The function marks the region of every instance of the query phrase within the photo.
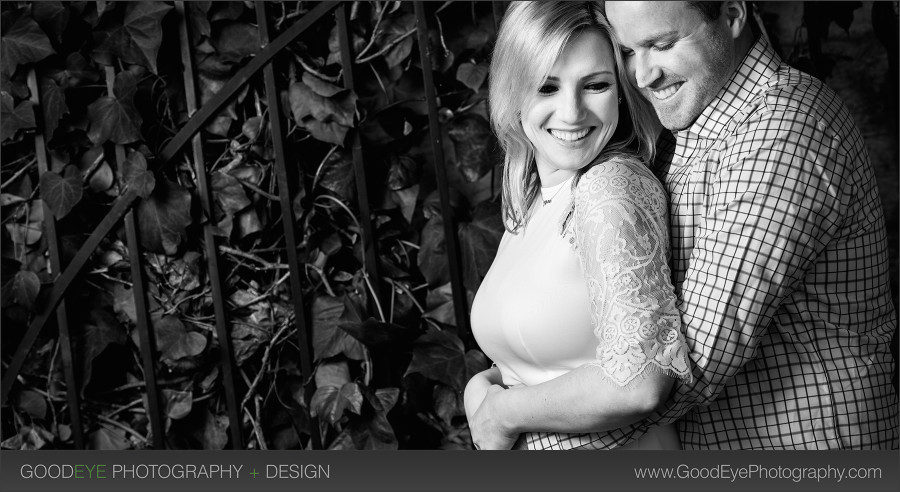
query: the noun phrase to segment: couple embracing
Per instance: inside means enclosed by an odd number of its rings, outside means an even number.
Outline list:
[[[897,394],[891,382],[895,363],[888,347],[898,319],[891,299],[884,215],[864,142],[841,100],[821,82],[786,65],[758,31],[744,2],[616,2],[512,2],[500,28],[490,70],[490,117],[505,154],[502,189],[505,232],[494,261],[472,304],[472,327],[478,343],[496,365],[469,380],[464,405],[477,449],[897,449]]]

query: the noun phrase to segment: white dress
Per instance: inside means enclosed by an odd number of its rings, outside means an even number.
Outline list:
[[[668,265],[667,199],[657,179],[636,160],[620,157],[595,165],[581,177],[573,196],[571,180],[540,191],[544,199],[553,198],[546,206],[538,196],[525,227],[516,234],[505,232],[495,258],[476,295],[472,309],[472,331],[481,349],[496,363],[507,386],[540,384],[586,364],[599,366],[608,378],[624,387],[647,370],[654,370],[690,380],[691,374],[687,347],[682,332]],[[524,436],[528,449],[565,449],[581,447],[583,434],[533,433]],[[651,449],[681,449],[673,427],[656,427],[626,448]]]

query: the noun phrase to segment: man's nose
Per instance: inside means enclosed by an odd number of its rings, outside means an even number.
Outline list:
[[[636,85],[642,89],[649,87],[662,76],[662,71],[657,64],[653,62],[652,58],[644,54],[639,55],[635,54],[629,61],[630,67],[634,75]]]

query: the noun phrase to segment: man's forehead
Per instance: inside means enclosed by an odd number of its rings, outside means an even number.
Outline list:
[[[609,21],[621,41],[634,46],[641,46],[650,45],[656,42],[687,34],[685,30],[693,30],[697,23],[702,21],[700,14],[683,2],[644,2],[615,1],[606,3],[606,12]]]

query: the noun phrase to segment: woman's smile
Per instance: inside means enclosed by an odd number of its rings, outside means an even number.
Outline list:
[[[596,127],[589,127],[577,130],[571,130],[549,129],[547,130],[552,136],[561,141],[567,143],[578,142],[586,138]]]

